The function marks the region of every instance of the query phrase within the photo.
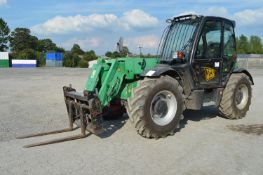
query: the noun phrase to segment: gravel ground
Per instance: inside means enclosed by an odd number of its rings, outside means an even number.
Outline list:
[[[197,175],[201,174],[214,175],[236,174],[245,175],[263,175],[263,111],[261,98],[263,86],[263,70],[251,70],[256,84],[253,89],[252,105],[245,119],[237,120],[228,120],[217,116],[217,111],[212,108],[205,108],[200,111],[185,111],[185,118],[181,124],[181,130],[174,135],[163,139],[155,140],[145,139],[138,135],[126,116],[118,120],[105,122],[109,132],[102,138],[92,135],[84,139],[27,149],[21,147],[26,144],[67,136],[79,133],[79,129],[73,132],[21,140],[16,140],[15,136],[23,134],[67,127],[67,116],[61,87],[70,83],[82,92],[89,69],[72,69],[62,68],[60,69],[0,69],[0,170],[0,175],[13,174],[52,175],[59,174],[115,174],[189,174]]]

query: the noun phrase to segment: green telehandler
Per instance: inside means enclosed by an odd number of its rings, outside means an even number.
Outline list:
[[[18,137],[25,138],[69,131],[72,131],[74,122],[81,130],[81,134],[76,136],[27,145],[24,147],[30,147],[43,145],[82,138],[86,136],[86,131],[99,135],[104,131],[103,126],[103,115],[110,115],[109,111],[116,110],[122,112],[124,106],[131,122],[139,134],[147,138],[159,138],[174,134],[180,123],[183,118],[183,110],[188,109],[199,110],[203,106],[212,105],[217,107],[221,115],[229,119],[239,119],[244,117],[249,109],[251,102],[253,79],[249,72],[242,68],[237,68],[237,59],[235,35],[235,22],[231,20],[219,17],[209,16],[185,15],[167,20],[168,25],[164,32],[159,48],[160,52],[157,58],[137,58],[98,59],[97,63],[93,66],[92,71],[88,78],[84,92],[80,93],[70,86],[68,87],[63,87],[64,97],[69,119],[69,128],[43,133],[34,134]]]

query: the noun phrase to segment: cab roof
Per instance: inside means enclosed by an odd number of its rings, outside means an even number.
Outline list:
[[[207,20],[205,19],[217,20],[230,22],[235,28],[236,22],[233,20],[231,20],[223,17],[215,16],[206,16],[191,14],[187,14],[189,15],[183,15],[175,17],[172,19],[168,19],[167,21],[168,23],[172,23],[182,21],[189,20],[202,19]]]

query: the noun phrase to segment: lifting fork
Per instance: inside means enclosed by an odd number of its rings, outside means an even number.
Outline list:
[[[86,126],[85,118],[84,116],[82,107],[80,107],[80,113],[81,127],[80,125],[81,130],[81,134],[73,136],[57,139],[41,142],[33,144],[25,145],[24,148],[27,148],[39,146],[50,144],[58,143],[67,141],[74,140],[86,137],[86,132],[85,134]],[[73,128],[73,119],[72,110],[74,105],[73,101],[70,101],[69,104],[68,112],[69,120],[69,128],[58,130],[51,131],[47,132],[32,134],[21,136],[17,137],[17,139],[21,139],[33,137],[42,136],[46,135],[55,134],[59,133],[72,131],[78,128]]]
[[[91,107],[84,103],[79,103],[81,102],[75,99],[67,97],[67,92],[75,92],[75,90],[70,87],[63,87],[65,99],[65,101],[67,108],[69,120],[69,128],[45,132],[26,135],[21,136],[17,137],[17,139],[21,139],[34,137],[47,135],[60,133],[72,131],[80,127],[81,131],[82,132],[78,135],[67,137],[47,141],[26,145],[22,147],[27,148],[45,145],[57,143],[73,140],[84,138],[88,136],[90,134],[86,135],[86,130],[96,135],[100,134],[103,130],[99,123],[91,117],[90,117],[88,122],[84,111],[90,110]],[[80,123],[78,127],[76,128],[72,127],[74,123],[77,118],[79,118]],[[98,115],[97,117],[101,116],[102,115]]]

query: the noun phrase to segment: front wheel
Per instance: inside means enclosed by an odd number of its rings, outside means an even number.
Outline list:
[[[221,102],[219,108],[220,111],[223,116],[230,119],[239,119],[245,117],[251,103],[252,92],[251,83],[248,76],[242,73],[237,73],[239,74],[232,74],[223,92],[223,94]]]
[[[183,90],[178,81],[171,77],[167,76],[163,76],[157,79],[144,78],[146,79],[139,81],[138,82],[137,86],[134,90],[131,97],[130,96],[128,100],[127,111],[131,121],[137,130],[139,134],[143,136],[143,137],[152,138],[167,137],[165,136],[173,134],[181,119],[184,108],[183,95]]]

